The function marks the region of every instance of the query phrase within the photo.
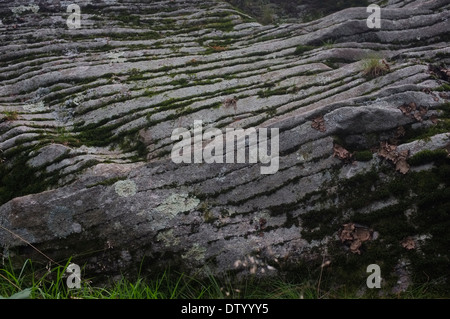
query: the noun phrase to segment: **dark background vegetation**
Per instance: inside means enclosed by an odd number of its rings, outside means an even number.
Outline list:
[[[314,0],[227,0],[229,3],[257,19],[262,24],[276,23],[285,20],[300,20],[297,22],[307,21],[319,18],[328,14],[339,11],[346,8],[366,6],[369,4],[367,0],[324,0],[320,1]]]

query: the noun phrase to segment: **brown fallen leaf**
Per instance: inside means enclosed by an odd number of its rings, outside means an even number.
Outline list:
[[[341,232],[339,236],[342,243],[346,243],[349,247],[350,251],[353,253],[361,254],[360,248],[364,242],[372,239],[372,230],[366,227],[352,223],[343,224]]]
[[[423,118],[422,120],[422,117],[419,112],[417,112],[413,114],[413,116],[417,121],[422,122]]]
[[[412,237],[406,237],[401,243],[401,244],[405,249],[410,250],[416,249],[416,243]]]
[[[391,161],[395,161],[397,154],[396,150],[397,146],[395,145],[391,145],[386,141],[382,141],[380,144],[380,148],[378,152],[378,154],[379,156],[389,160]]]
[[[354,237],[362,241],[362,242],[365,241],[370,240],[371,236],[371,233],[369,229],[360,227],[358,228],[356,228],[354,232]]]
[[[313,128],[320,131],[321,132],[326,132],[325,122],[323,116],[321,116],[313,120],[311,126]]]
[[[396,170],[403,174],[409,173],[410,167],[408,163],[407,164],[407,159],[409,155],[409,150],[405,150],[400,152],[397,151],[397,145],[391,145],[386,141],[380,143],[380,148],[378,152],[379,156],[386,159],[390,161],[396,165]]]
[[[439,120],[437,116],[436,115],[432,115],[430,118],[431,122],[434,124],[438,124]]]
[[[416,103],[412,102],[408,104],[404,104],[398,107],[399,110],[405,115],[415,119],[420,122],[422,122],[424,114],[425,116],[428,111],[426,107],[420,106],[418,107]]]
[[[403,126],[399,126],[396,131],[395,137],[398,138],[403,137],[406,133],[406,131],[404,127]]]
[[[419,109],[419,114],[422,116],[426,115],[428,111],[428,109],[422,106],[420,106]]]
[[[411,112],[410,108],[406,105],[401,105],[399,108],[401,112],[405,115],[409,115]]]
[[[350,247],[350,251],[353,253],[361,254],[361,251],[358,249],[361,247],[362,243],[362,241],[358,239],[356,239],[351,243]]]
[[[403,174],[405,174],[409,172],[410,168],[410,166],[405,159],[400,159],[396,164],[396,170]]]
[[[224,100],[224,105],[226,108],[233,107],[236,111],[237,103],[237,98],[228,98]]]
[[[342,242],[344,242],[348,240],[353,240],[353,232],[355,228],[355,226],[352,222],[351,224],[344,224],[343,226],[343,230],[341,231],[340,238]]]
[[[450,99],[450,95],[446,94],[448,93],[440,92],[439,95],[441,98],[446,99]]]
[[[333,150],[334,148],[334,152],[333,156],[343,160],[348,160],[352,158],[352,154],[347,150],[340,145],[339,144],[335,144]]]
[[[450,79],[450,70],[445,68],[444,67],[431,64],[429,64],[428,69],[429,73],[440,79],[447,81],[449,81]]]
[[[427,94],[431,94],[432,92],[430,88],[426,88],[422,89],[422,93],[423,92]]]

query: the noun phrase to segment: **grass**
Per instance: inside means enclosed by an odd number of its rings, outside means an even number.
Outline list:
[[[373,156],[372,152],[370,150],[366,150],[364,151],[358,151],[354,153],[354,158],[356,161],[360,161],[364,162],[372,160]]]
[[[9,121],[13,121],[18,120],[19,116],[17,111],[3,111],[2,113],[4,117],[5,120]]]
[[[48,262],[44,264],[25,259],[21,266],[14,265],[11,259],[2,255],[3,262],[0,266],[0,299],[6,298],[35,299],[335,299],[378,298],[417,299],[435,298],[441,297],[432,292],[432,286],[427,283],[413,286],[404,292],[396,294],[380,294],[381,290],[368,290],[363,294],[354,289],[350,289],[344,285],[330,287],[328,283],[333,266],[329,267],[324,264],[314,271],[303,275],[292,271],[289,277],[274,276],[261,278],[249,276],[244,280],[236,281],[226,275],[219,278],[209,274],[207,268],[201,270],[202,276],[189,275],[168,269],[155,276],[146,276],[142,275],[144,260],[142,262],[136,275],[131,279],[123,275],[118,279],[105,283],[94,285],[95,278],[86,277],[84,268],[81,269],[79,288],[68,288],[68,279],[70,274],[67,270],[72,261],[72,257],[64,262],[56,262],[21,237],[0,225],[1,229],[14,235],[44,257]]]
[[[313,280],[304,280],[300,282],[276,277],[264,279],[249,278],[245,281],[234,283],[227,279],[219,279],[213,276],[208,276],[201,280],[194,277],[168,270],[153,279],[139,275],[137,279],[130,280],[123,276],[118,281],[96,286],[92,285],[92,279],[84,279],[82,274],[80,288],[67,288],[68,273],[66,271],[70,261],[63,265],[58,265],[50,269],[43,267],[37,267],[30,260],[26,260],[21,268],[15,271],[10,262],[0,268],[0,297],[6,298],[22,294],[22,298],[33,299],[347,299],[374,298],[373,294],[367,295],[358,294],[357,291],[350,291],[345,287],[339,287],[326,291],[320,289],[320,278]],[[424,299],[437,297],[428,292],[427,283],[413,287],[401,294],[380,296],[382,298],[413,299]]]
[[[365,78],[372,79],[386,74],[390,71],[390,67],[384,59],[380,59],[375,57],[374,57],[363,60],[363,74]]]
[[[294,52],[295,55],[302,55],[306,52],[313,50],[316,47],[305,45],[300,45],[298,46],[297,46]]]
[[[436,161],[441,160],[443,160],[449,157],[449,153],[446,150],[442,149],[432,151],[430,150],[424,150],[420,152],[409,158],[408,159],[408,163],[413,166],[417,166]]]
[[[20,269],[15,270],[10,262],[0,267],[0,297],[6,298],[19,295],[28,299],[320,299],[324,298],[328,299],[367,298],[363,295],[358,295],[356,291],[348,291],[344,286],[333,290],[325,291],[320,291],[320,277],[316,280],[305,280],[298,282],[277,277],[262,280],[253,278],[233,284],[230,280],[208,276],[200,281],[194,277],[168,270],[154,278],[148,278],[139,275],[137,279],[130,280],[123,276],[117,281],[97,286],[92,285],[91,279],[85,279],[81,276],[81,288],[67,288],[68,274],[66,270],[70,263],[70,259],[63,265],[57,265],[50,269],[43,267],[37,267],[28,258]],[[428,294],[426,285],[421,285],[405,292],[391,297],[413,299],[433,298],[433,295]]]

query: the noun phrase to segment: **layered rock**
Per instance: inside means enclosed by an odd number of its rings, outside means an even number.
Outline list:
[[[34,1],[32,9],[26,0],[0,4],[2,27],[0,106],[4,116],[0,125],[1,173],[0,241],[6,255],[16,258],[43,257],[30,244],[56,261],[72,257],[75,262],[86,263],[86,270],[99,274],[115,274],[138,267],[143,258],[150,273],[171,265],[192,273],[202,269],[215,274],[235,273],[240,276],[286,274],[318,268],[326,257],[336,269],[330,276],[352,271],[359,281],[369,263],[379,263],[388,278],[395,278],[394,267],[406,257],[412,271],[447,280],[442,270],[448,262],[448,236],[441,228],[448,224],[449,138],[447,63],[449,59],[448,30],[450,26],[447,1],[390,1],[382,10],[382,29],[368,29],[366,8],[350,8],[312,22],[263,26],[222,1],[82,1],[80,30],[67,28],[66,1]],[[170,157],[175,142],[171,138],[173,130],[181,127],[193,131],[196,120],[203,120],[203,128],[279,128],[279,169],[275,174],[261,175],[261,164],[175,164]],[[355,249],[348,248],[339,238],[344,224],[359,223],[378,234]],[[389,68],[377,77],[367,77],[367,60]],[[414,236],[423,240],[415,249],[404,251],[400,242]],[[429,273],[433,263],[437,272]],[[404,108],[414,103],[415,110]]]

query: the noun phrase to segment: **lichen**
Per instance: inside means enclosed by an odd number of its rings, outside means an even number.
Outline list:
[[[69,235],[73,233],[77,233],[81,232],[81,225],[73,221],[73,211],[66,207],[60,206],[56,206],[50,213],[48,217],[47,224],[49,230],[56,235],[61,238],[67,237]]]
[[[40,112],[47,111],[48,109],[44,104],[44,103],[45,102],[41,101],[40,102],[32,104],[27,104],[23,106],[23,109],[28,112]]]
[[[183,260],[184,259],[193,260],[199,262],[204,260],[206,251],[206,248],[201,246],[200,245],[196,243],[187,251],[187,253],[182,255]]]
[[[23,13],[27,11],[31,11],[32,13],[36,13],[38,12],[40,8],[38,5],[34,4],[31,4],[28,6],[21,5],[17,7],[12,7],[10,8],[11,12],[17,15],[21,15]]]
[[[121,197],[128,197],[133,196],[136,194],[137,190],[136,184],[131,180],[122,180],[124,181],[119,181],[114,184],[115,192]]]
[[[187,212],[195,208],[200,204],[200,200],[194,197],[191,197],[187,194],[172,194],[160,205],[155,209],[159,212],[171,218],[175,217],[179,213]]]
[[[171,230],[164,231],[158,234],[156,238],[158,242],[159,241],[162,241],[165,247],[169,247],[177,245],[180,243],[180,239],[174,236],[174,232],[173,229],[169,229]]]

